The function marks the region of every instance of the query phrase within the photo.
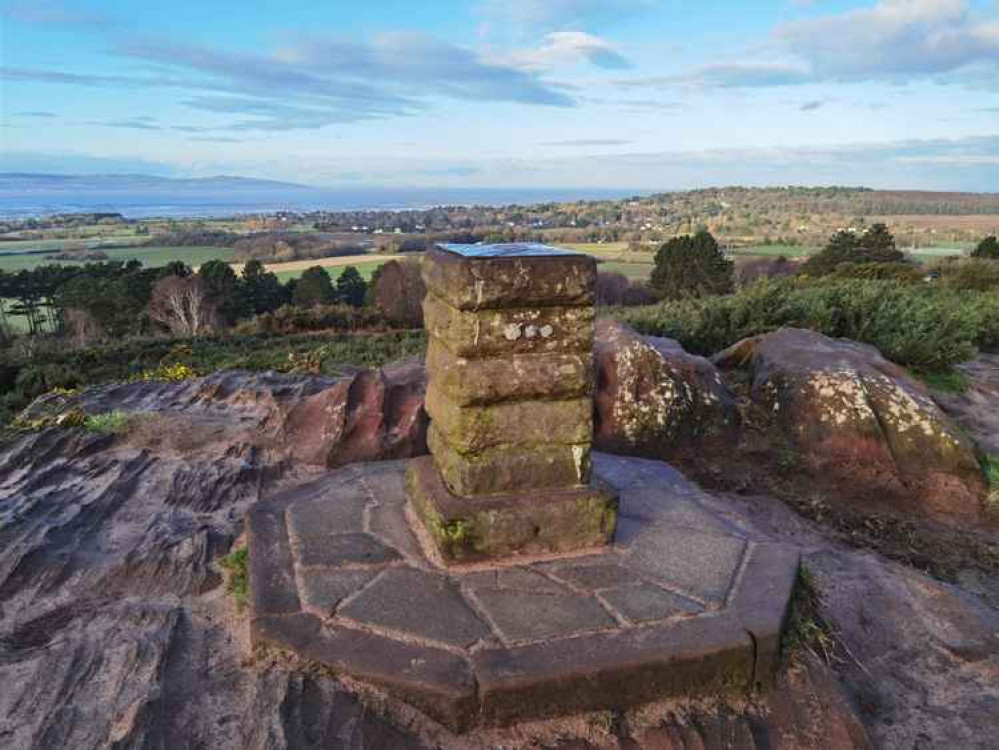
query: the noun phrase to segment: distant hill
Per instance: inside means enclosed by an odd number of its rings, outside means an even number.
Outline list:
[[[169,178],[138,174],[70,175],[32,173],[2,172],[0,176],[0,192],[43,192],[50,193],[92,191],[104,193],[115,192],[160,192],[176,194],[180,193],[261,192],[271,193],[278,191],[313,192],[315,188],[299,184],[276,181],[230,176],[217,176],[202,178]]]

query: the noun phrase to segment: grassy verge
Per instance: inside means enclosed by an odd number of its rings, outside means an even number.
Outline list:
[[[248,549],[244,547],[234,551],[220,560],[220,565],[227,574],[226,588],[228,593],[233,597],[238,609],[242,610],[246,604],[248,593]]]

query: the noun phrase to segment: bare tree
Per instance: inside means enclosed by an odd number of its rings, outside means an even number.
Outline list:
[[[151,319],[167,327],[176,336],[195,336],[210,330],[216,324],[218,315],[213,302],[207,298],[203,280],[195,275],[187,277],[167,276],[157,282],[153,289],[149,306],[149,314]]]

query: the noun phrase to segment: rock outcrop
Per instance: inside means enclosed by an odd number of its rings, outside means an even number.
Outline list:
[[[234,545],[245,511],[286,488],[306,487],[324,468],[294,459],[278,433],[295,408],[341,381],[328,378],[221,373],[213,377],[181,383],[137,383],[91,389],[76,396],[47,399],[32,409],[82,408],[91,413],[121,410],[150,414],[120,434],[100,434],[81,428],[53,428],[2,437],[0,448],[0,747],[40,750],[167,747],[224,750],[297,750],[308,748],[403,750],[478,750],[492,747],[615,750],[756,750],[937,747],[992,748],[999,701],[999,610],[961,586],[942,583],[871,552],[849,551],[771,497],[745,498],[704,492],[675,471],[668,469],[669,492],[696,495],[754,538],[798,544],[825,600],[823,614],[835,623],[846,650],[831,666],[809,658],[772,692],[748,703],[671,705],[618,716],[592,716],[457,739],[409,714],[398,715],[379,698],[359,700],[336,681],[274,654],[250,653],[243,621],[224,588],[218,559]],[[406,419],[389,418],[350,434],[374,434]],[[386,387],[384,404],[394,403],[394,387]]]
[[[934,392],[934,398],[944,409],[950,415],[961,424],[983,450],[993,455],[999,456],[999,354],[982,354],[974,360],[958,366],[957,370],[967,378],[967,388],[960,393]]]
[[[597,380],[595,403],[595,444],[598,449],[609,452],[673,459],[724,452],[724,447],[737,441],[738,414],[733,396],[725,385],[717,368],[708,359],[687,353],[675,340],[640,335],[619,320],[599,320],[596,329],[595,353]]]
[[[247,444],[292,462],[333,468],[355,462],[409,457],[426,454],[427,418],[423,408],[426,380],[423,361],[412,357],[377,369],[351,368],[341,377],[228,371],[179,382],[141,381],[92,387],[72,395],[49,395],[36,400],[22,415],[23,422],[75,411],[93,415],[115,411],[158,418],[181,414],[184,420],[198,422],[198,431],[209,427],[240,431]],[[168,438],[183,440],[183,433]]]
[[[923,387],[898,366],[884,359],[874,347],[829,337],[807,330],[784,328],[773,333],[741,341],[715,357],[715,363],[723,367],[747,366],[752,378],[751,393],[753,400],[770,414],[788,442],[794,464],[820,485],[847,487],[850,495],[865,500],[885,502],[898,509],[921,512],[940,519],[976,521],[983,517],[986,492],[983,474],[971,441],[936,404]]]

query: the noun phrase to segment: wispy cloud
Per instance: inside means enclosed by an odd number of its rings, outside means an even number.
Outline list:
[[[105,127],[154,131],[163,129],[154,118],[143,116],[134,117],[111,120],[89,121],[85,124]]]
[[[521,27],[548,29],[594,28],[642,13],[655,6],[658,0],[484,0],[481,5],[483,16],[497,24],[510,24]]]
[[[12,0],[2,6],[2,15],[14,21],[25,23],[69,27],[88,27],[96,29],[104,29],[113,25],[110,17],[97,12],[74,9],[57,0]]]
[[[829,101],[820,99],[818,100],[813,100],[802,103],[799,107],[799,110],[803,112],[811,112],[820,109],[826,105]]]
[[[738,63],[709,64],[678,75],[645,78],[625,79],[618,82],[623,87],[675,88],[681,86],[700,88],[733,88],[796,85],[808,83],[812,78],[810,71],[802,65],[792,62],[762,62]]]
[[[621,139],[609,139],[572,139],[543,142],[541,145],[559,147],[604,147],[630,145],[633,141]]]
[[[811,83],[877,81],[893,83],[925,78],[940,83],[954,83],[999,90],[999,3],[986,10],[975,10],[967,0],[881,0],[869,7],[778,24],[766,45],[770,60],[739,60],[708,64],[674,76],[623,81],[625,85],[657,87],[736,88],[776,87]]]
[[[55,113],[50,111],[20,111],[13,114],[18,117],[28,118],[49,119],[57,118],[59,116]]]
[[[415,114],[441,99],[507,103],[563,108],[577,105],[567,86],[548,81],[541,70],[485,57],[480,52],[424,33],[398,32],[378,34],[368,41],[305,37],[274,53],[240,52],[158,38],[121,38],[111,43],[117,56],[142,62],[150,72],[139,75],[111,75],[16,67],[0,67],[0,78],[16,81],[94,87],[141,87],[182,89],[188,91],[187,107],[220,115],[238,116],[210,129],[271,131],[321,128],[331,125]],[[610,46],[593,37],[555,37],[548,53],[575,54],[605,67],[626,65]]]
[[[776,39],[809,63],[817,79],[868,79],[874,77],[908,78],[952,72],[967,65],[983,62],[999,63],[999,14],[994,3],[988,15],[976,12],[966,0],[882,0],[872,7],[782,24],[775,31]]]
[[[187,139],[196,142],[227,143],[243,143],[247,141],[241,138],[221,136],[197,136]]]

